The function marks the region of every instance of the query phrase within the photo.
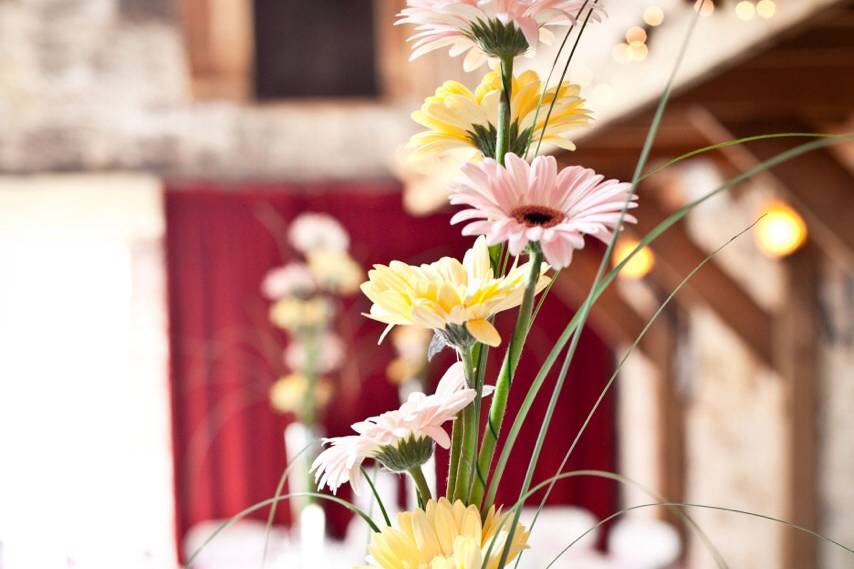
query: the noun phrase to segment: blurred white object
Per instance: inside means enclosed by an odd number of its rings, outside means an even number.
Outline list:
[[[528,542],[530,548],[523,555],[520,567],[527,569],[539,569],[545,566],[574,541],[580,538],[567,552],[562,555],[553,567],[557,569],[576,569],[586,566],[578,564],[586,559],[590,559],[594,552],[599,530],[593,531],[581,538],[581,536],[596,525],[598,520],[592,513],[583,508],[568,506],[551,506],[543,509],[537,519]],[[535,508],[525,508],[521,517],[522,524],[529,528],[536,512]]]
[[[193,565],[197,569],[234,569],[248,567],[261,567],[266,538],[266,523],[258,521],[241,520],[221,532],[201,551]],[[188,533],[184,541],[184,551],[188,557],[197,551],[214,533],[225,520],[205,522],[195,525]],[[284,552],[287,545],[287,536],[285,532],[274,528],[271,533],[267,555],[268,562],[274,560]]]
[[[671,565],[678,559],[681,552],[681,543],[677,531],[669,524],[655,519],[635,518],[626,518],[617,523],[610,532],[608,540],[608,548],[614,560],[634,569],[662,569]]]
[[[327,249],[337,251],[346,251],[349,246],[349,236],[341,224],[330,215],[319,213],[304,213],[293,221],[288,232],[288,236],[292,245],[298,250],[304,253],[320,249]]]
[[[305,450],[308,445],[320,438],[310,429],[300,422],[294,422],[285,427],[284,437],[288,464],[290,468],[288,476],[288,486],[291,492],[303,492],[308,490],[310,459],[315,454],[309,450]],[[290,506],[294,519],[298,519],[300,511],[307,501],[304,497],[294,497],[286,501]]]
[[[312,503],[305,506],[300,513],[298,531],[301,560],[304,567],[316,567],[323,561],[326,529],[325,513],[320,505]]]

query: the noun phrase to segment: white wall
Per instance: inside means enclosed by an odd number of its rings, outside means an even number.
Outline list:
[[[174,568],[172,483],[166,366],[167,349],[162,251],[163,222],[160,185],[155,179],[139,176],[56,176],[0,180],[0,404],[0,565],[1,569],[108,568]]]

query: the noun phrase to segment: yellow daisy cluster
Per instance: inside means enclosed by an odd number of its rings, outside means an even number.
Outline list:
[[[461,500],[452,504],[444,497],[438,501],[430,500],[425,509],[399,513],[397,527],[387,527],[380,533],[373,533],[369,549],[374,566],[383,569],[481,569],[484,565],[488,569],[497,569],[509,531],[509,523],[502,524],[502,516],[492,507],[483,521],[477,507],[464,505]],[[507,561],[512,561],[526,548],[528,533],[521,525],[515,531]]]
[[[389,266],[377,265],[368,273],[369,280],[362,285],[362,290],[373,303],[369,317],[389,325],[387,332],[395,325],[414,325],[443,332],[449,344],[458,346],[466,344],[466,339],[471,338],[491,346],[500,345],[499,333],[488,319],[496,313],[518,306],[522,300],[529,270],[529,263],[511,268],[505,277],[496,278],[491,267],[488,247],[485,238],[480,237],[465,255],[462,263],[454,258],[444,257],[434,263],[414,266],[395,260]],[[537,285],[537,293],[549,283],[548,277],[542,275]],[[543,264],[543,273],[549,267]]]
[[[495,70],[486,75],[474,92],[458,82],[448,81],[438,88],[433,96],[426,99],[420,110],[412,114],[413,120],[429,130],[413,135],[408,147],[422,153],[440,153],[459,148],[472,148],[483,156],[494,157],[498,109],[502,91],[500,74]],[[530,137],[536,144],[545,129],[543,143],[574,151],[575,146],[569,137],[571,131],[590,122],[592,113],[584,106],[585,100],[579,96],[580,86],[566,82],[546,90],[541,103],[542,81],[535,71],[526,71],[513,78],[511,100],[511,120],[509,151],[524,156]],[[546,127],[546,118],[553,100],[555,104]]]

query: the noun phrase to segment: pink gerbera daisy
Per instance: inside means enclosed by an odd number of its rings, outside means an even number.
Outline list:
[[[550,27],[573,25],[586,0],[407,0],[407,7],[401,11],[397,24],[414,24],[417,32],[409,39],[413,42],[412,60],[430,51],[448,47],[452,56],[467,53],[464,64],[465,70],[472,70],[480,66],[490,57],[498,57],[503,54],[520,55],[526,52],[533,54],[540,43],[549,43],[553,37]],[[598,18],[598,9],[593,18]]]
[[[574,250],[584,248],[584,235],[591,235],[607,243],[628,200],[628,208],[636,207],[636,196],[630,192],[631,184],[606,179],[590,169],[574,166],[558,171],[556,158],[549,156],[536,157],[531,165],[511,152],[505,157],[506,168],[491,158],[476,164],[468,164],[463,168],[461,177],[452,187],[450,203],[471,206],[455,214],[450,223],[469,222],[463,229],[464,235],[484,235],[490,245],[508,241],[510,254],[519,255],[530,242],[538,242],[548,263],[557,269],[570,265]],[[637,221],[630,215],[626,215],[625,222]]]
[[[404,464],[403,471],[419,466],[432,455],[433,442],[446,449],[452,441],[443,427],[446,422],[451,421],[476,398],[476,391],[468,387],[464,375],[463,364],[458,362],[449,368],[440,381],[434,394],[428,396],[422,393],[411,394],[406,402],[397,410],[390,411],[352,425],[357,435],[332,438],[325,441],[329,447],[318,456],[312,466],[319,487],[327,486],[334,492],[344,483],[349,481],[354,491],[358,493],[361,465],[367,458],[375,458],[388,468],[397,471],[402,461],[415,457],[417,464]],[[409,445],[407,452],[396,453],[402,445]],[[486,388],[483,393],[487,394],[492,391]]]

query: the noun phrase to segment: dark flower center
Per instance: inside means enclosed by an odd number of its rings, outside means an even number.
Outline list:
[[[512,211],[511,216],[519,222],[528,226],[540,226],[544,228],[552,227],[564,221],[566,215],[561,211],[556,209],[543,206],[533,205],[525,205],[517,208]]]

